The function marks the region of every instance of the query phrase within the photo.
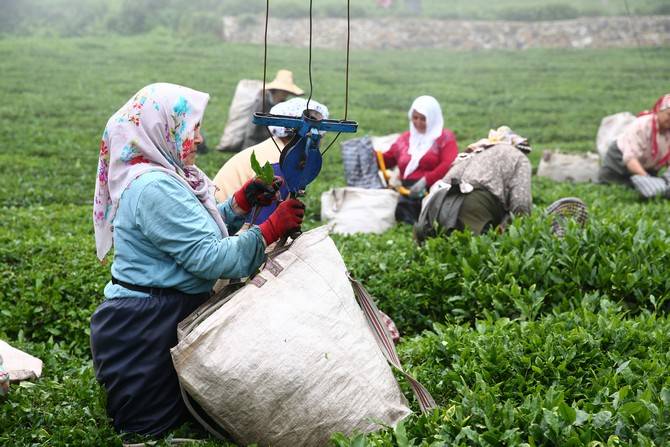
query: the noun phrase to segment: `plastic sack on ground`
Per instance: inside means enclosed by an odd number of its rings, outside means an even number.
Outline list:
[[[580,154],[578,153],[562,153],[555,151],[545,150],[540,161],[537,172],[537,177],[546,177],[556,181],[587,182],[597,182],[600,163],[600,158],[597,154],[590,152]]]
[[[26,380],[33,380],[41,377],[43,364],[41,360],[27,353],[13,347],[4,341],[0,340],[0,356],[6,372],[8,372],[10,381],[14,382],[18,382]]]
[[[223,134],[217,147],[217,150],[226,151],[239,151],[242,147],[244,140],[246,128],[252,118],[254,105],[262,89],[262,81],[244,79],[238,82],[229,110],[227,122]]]
[[[262,271],[243,287],[222,299],[215,297],[179,325],[178,333],[179,343],[172,351],[173,361],[183,388],[222,429],[240,445],[257,444],[282,447],[327,445],[333,433],[369,432],[379,428],[379,423],[394,426],[411,412],[387,361],[400,368],[390,337],[372,301],[360,284],[349,280],[344,262],[324,226],[305,233],[292,243],[289,248],[270,258]],[[423,409],[431,408],[435,404],[422,386],[410,379]],[[366,313],[362,312],[354,297],[358,297]]]
[[[597,133],[596,142],[597,150],[601,158],[604,158],[611,144],[623,131],[627,126],[635,120],[635,116],[628,112],[623,112],[608,116],[603,118]]]
[[[398,193],[389,189],[369,189],[354,187],[345,187],[341,188],[334,188],[321,194],[321,220],[328,223],[334,233],[340,234],[371,233],[381,234],[395,225],[395,211],[399,197]]]

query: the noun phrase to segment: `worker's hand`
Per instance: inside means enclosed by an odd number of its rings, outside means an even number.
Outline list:
[[[423,197],[426,193],[426,187],[427,185],[425,177],[423,177],[412,185],[410,189],[409,197],[415,199],[419,199]]]
[[[248,213],[253,206],[265,206],[269,205],[278,198],[278,192],[284,181],[279,177],[275,177],[273,182],[269,185],[257,177],[248,181],[233,195],[236,203],[244,213]]]
[[[271,214],[267,220],[259,225],[262,234],[267,245],[271,244],[294,231],[299,229],[303,221],[305,210],[305,206],[299,199],[288,199],[281,202],[275,211]]]

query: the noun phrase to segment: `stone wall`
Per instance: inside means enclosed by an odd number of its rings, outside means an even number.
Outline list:
[[[351,24],[351,47],[357,49],[422,48],[443,48],[467,50],[478,49],[578,48],[601,48],[670,45],[670,16],[651,16],[647,17],[602,17],[560,21],[537,22],[471,21],[384,18],[380,19],[352,19]],[[306,47],[308,43],[309,19],[282,19],[270,18],[267,42],[272,45],[286,45],[294,47]],[[223,37],[226,41],[245,43],[263,43],[264,16],[252,17],[223,17]],[[320,18],[313,21],[313,47],[318,48],[346,48],[346,19]]]

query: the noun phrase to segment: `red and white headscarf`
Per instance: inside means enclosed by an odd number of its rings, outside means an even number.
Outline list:
[[[639,113],[638,116],[655,115],[652,121],[651,139],[652,157],[655,161],[657,159],[659,151],[658,130],[658,119],[656,114],[662,111],[670,108],[670,94],[665,94],[658,99],[653,108]],[[662,165],[666,164],[669,160],[665,160],[660,163]],[[668,156],[670,156],[670,152],[668,152]]]
[[[408,153],[411,157],[404,173],[405,178],[414,172],[418,167],[420,161],[423,157],[430,149],[438,138],[442,135],[444,124],[443,116],[439,102],[433,96],[421,96],[415,99],[408,113],[410,137]],[[422,134],[417,130],[412,121],[412,114],[413,110],[419,113],[426,117],[426,131]]]
[[[113,246],[113,222],[122,193],[135,178],[148,171],[163,171],[177,179],[192,191],[213,217],[224,237],[228,236],[226,226],[216,207],[214,196],[214,186],[206,175],[196,166],[186,166],[182,160],[195,150],[194,137],[195,128],[202,120],[209,98],[208,94],[177,85],[165,83],[156,83],[144,87],[108,120],[101,142],[93,210],[97,257],[102,260]]]

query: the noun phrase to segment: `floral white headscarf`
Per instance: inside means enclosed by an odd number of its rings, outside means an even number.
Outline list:
[[[473,151],[479,149],[485,149],[498,144],[507,144],[515,147],[523,152],[528,153],[532,150],[528,142],[528,139],[513,132],[509,126],[501,126],[497,129],[492,129],[490,130],[487,138],[478,141],[468,146],[468,151]]]
[[[415,99],[408,113],[410,136],[408,153],[411,157],[404,173],[405,178],[412,174],[418,167],[420,161],[423,157],[430,149],[438,138],[442,135],[444,124],[443,116],[439,102],[433,96],[421,96]],[[422,134],[416,129],[412,121],[412,114],[413,110],[419,113],[426,117],[426,131]]]
[[[307,100],[303,98],[294,98],[277,104],[271,108],[270,113],[276,115],[282,115],[296,117],[301,117],[303,112],[307,107]],[[321,114],[323,119],[328,119],[329,113],[328,108],[324,105],[314,100],[310,100],[309,105],[311,110],[315,110]],[[284,138],[288,136],[290,132],[290,129],[278,126],[269,126],[269,129],[272,134],[277,137]]]
[[[143,88],[109,119],[101,140],[93,213],[97,256],[101,261],[113,246],[113,222],[122,193],[135,178],[148,171],[163,171],[176,178],[192,191],[213,217],[224,237],[228,236],[226,226],[216,207],[213,184],[197,166],[186,166],[182,161],[185,155],[194,151],[194,130],[202,120],[209,98],[208,94],[177,85],[165,83],[155,83]]]

